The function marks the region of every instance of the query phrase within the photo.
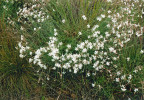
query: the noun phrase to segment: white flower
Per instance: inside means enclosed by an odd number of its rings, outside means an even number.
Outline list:
[[[100,17],[105,18],[105,15],[103,14],[100,15],[102,16]]]
[[[47,76],[47,80],[50,80],[49,76],[48,78]]]
[[[58,63],[56,63],[55,66],[59,68],[62,66]]]
[[[134,92],[137,92],[138,90],[138,88],[136,88],[135,87]]]
[[[79,69],[82,69],[82,64],[80,64],[78,65]]]
[[[130,57],[129,58],[128,56],[127,61],[130,61]]]
[[[132,77],[132,75],[129,75],[128,79],[131,79]]]
[[[58,29],[54,29],[54,32],[58,31],[56,30]]]
[[[78,51],[78,48],[75,48],[76,51]]]
[[[85,44],[83,41],[79,46],[80,49],[83,49]]]
[[[24,58],[24,55],[20,54],[19,56],[20,58]]]
[[[124,85],[122,85],[121,88],[122,91],[126,91],[126,89]]]
[[[74,73],[76,74],[78,70],[77,68],[74,68]]]
[[[94,28],[93,26],[92,31],[96,31],[94,30],[100,26],[98,25],[94,25]]]
[[[34,60],[30,58],[29,60],[29,64],[30,63]]]
[[[65,19],[64,20],[63,18],[62,23],[65,23]]]
[[[143,35],[137,32],[136,33],[137,37],[141,37],[139,36]]]
[[[56,70],[56,67],[54,67],[51,69]]]
[[[84,15],[81,17],[85,20],[87,20],[86,16]]]
[[[116,35],[119,39],[121,35],[120,34],[116,34]]]
[[[109,9],[108,11],[109,15],[111,12]]]
[[[112,48],[111,46],[109,49],[110,52],[113,52],[114,50],[113,46]]]
[[[36,31],[36,28],[34,28],[34,31]]]
[[[3,6],[4,9],[6,9],[6,6]]]
[[[28,46],[25,47],[26,50],[31,48]]]
[[[110,28],[110,24],[107,24],[107,28]]]
[[[64,43],[60,42],[59,45],[62,45]]]
[[[91,76],[90,75],[89,71],[87,74],[87,77]]]
[[[55,31],[54,36],[57,36],[59,34],[56,32]]]
[[[32,52],[30,52],[30,55],[32,55]]]
[[[21,34],[21,40],[25,39],[24,38],[23,34],[22,36]]]
[[[36,16],[38,15],[34,15],[34,18],[38,17]],[[38,20],[38,22],[39,22],[39,21]]]
[[[105,32],[106,37],[109,37],[110,36],[109,32]]]
[[[85,58],[83,61],[84,66],[85,65],[87,64],[87,60]]]
[[[44,18],[42,18],[41,21],[42,23],[44,20]]]
[[[107,52],[104,52],[104,55],[107,55]]]
[[[38,19],[37,22],[40,22],[40,19]]]
[[[121,77],[122,80],[125,79],[126,76],[124,75],[122,76]]]
[[[116,17],[115,19],[114,17],[112,20],[113,23],[116,23],[117,21]]]
[[[106,65],[109,66],[110,64],[110,62],[106,62]]]
[[[125,88],[121,88],[122,91],[126,91],[126,89]]]
[[[78,35],[82,35],[81,31],[80,33],[79,31]]]
[[[128,98],[128,100],[131,100],[131,98]]]
[[[71,45],[69,44],[67,46],[69,50],[71,47]]]
[[[87,28],[90,28],[90,25],[88,23]]]
[[[112,0],[107,0],[107,2],[112,2]]]
[[[93,66],[94,68],[98,67],[99,61],[96,61]]]
[[[38,28],[41,29],[41,27]]]
[[[97,17],[97,20],[100,21],[103,19],[101,17]]]
[[[116,53],[116,49],[115,51],[113,47],[110,47],[109,50],[111,52]]]
[[[44,64],[43,67],[44,69],[48,69],[47,68]]]
[[[118,59],[116,57],[112,57],[114,58],[112,59],[116,61]]]
[[[118,78],[116,78],[116,82],[119,82],[121,80]]]
[[[82,51],[83,53],[87,52],[87,49],[85,47]]]
[[[121,74],[119,70],[117,73],[118,76]]]
[[[144,50],[141,50],[140,53],[143,54],[144,52]]]
[[[49,15],[47,15],[47,20],[49,17]]]
[[[63,65],[63,68],[65,69],[69,68],[65,65]]]
[[[95,87],[95,85],[96,84],[92,83],[92,87]]]
[[[24,30],[25,29],[21,26],[20,30]]]
[[[137,70],[132,71],[135,73],[136,73],[139,71]]]

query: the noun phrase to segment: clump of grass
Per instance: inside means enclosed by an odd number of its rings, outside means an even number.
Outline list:
[[[15,48],[17,46],[18,36],[19,35],[14,34],[14,33],[13,29],[9,28],[9,26],[6,26],[5,22],[4,24],[4,19],[1,19],[0,22],[0,92],[0,99],[19,99],[27,97],[31,96],[29,95],[37,92],[35,91],[39,89],[40,89],[38,84],[37,83],[37,77],[35,74],[35,72],[31,64],[30,65],[26,59],[20,59],[19,55],[19,51]],[[35,95],[37,94],[33,94]]]
[[[15,25],[21,35],[21,39],[18,43],[17,47],[20,53],[16,56],[20,56],[22,62],[29,62],[27,63],[16,63],[17,67],[19,64],[22,71],[25,71],[22,66],[28,66],[34,70],[37,70],[37,74],[39,77],[37,82],[41,84],[45,94],[42,99],[46,98],[50,96],[57,99],[64,99],[62,98],[71,99],[69,98],[78,99],[127,99],[129,98],[138,99],[142,98],[143,92],[143,79],[144,69],[143,40],[143,36],[142,25],[144,24],[138,22],[143,18],[139,18],[134,14],[142,10],[140,9],[138,10],[136,5],[140,5],[144,3],[140,1],[132,2],[134,1],[118,1],[107,2],[104,0],[99,0],[95,1],[89,0],[80,0],[76,1],[72,0],[68,1],[62,0],[52,0],[46,4],[38,1],[24,4],[23,9],[19,9],[18,14],[18,20]],[[15,73],[16,76],[22,73]],[[130,8],[134,5],[133,9]],[[138,14],[141,16],[141,13]]]
[[[53,20],[53,24],[55,25],[55,28],[62,32],[59,33],[63,33],[70,37],[75,37],[77,36],[79,31],[87,31],[87,26],[88,24],[92,26],[89,27],[91,27],[96,24],[95,19],[96,21],[96,16],[100,15],[101,13],[100,14],[101,10],[104,14],[106,12],[103,10],[108,8],[108,7],[104,1],[105,0],[96,0],[98,1],[92,0],[76,0],[78,1],[72,0],[68,1],[60,0],[50,0],[50,3],[49,1],[48,6],[46,6]],[[83,21],[82,15],[88,16],[86,21]]]

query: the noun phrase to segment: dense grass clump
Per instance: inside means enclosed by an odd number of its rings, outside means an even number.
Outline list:
[[[11,99],[11,100],[16,99],[26,98],[31,96],[32,94],[34,95],[38,95],[35,93],[40,92],[40,90],[39,86],[37,82],[38,77],[35,75],[35,71],[32,66],[31,63],[30,65],[26,59],[20,59],[19,55],[19,51],[16,49],[17,43],[18,39],[19,40],[17,35],[15,34],[14,30],[9,27],[9,26],[4,23],[4,19],[1,19],[0,22],[0,92],[0,99],[6,100]],[[39,96],[39,93],[38,94]]]
[[[15,1],[16,6],[18,5],[17,10],[12,10],[16,14],[15,18],[9,11],[7,17],[2,13],[6,22],[1,21],[0,60],[0,71],[1,79],[0,77],[1,91],[7,91],[0,94],[2,97],[10,95],[7,99],[21,99],[21,95],[25,98],[30,98],[32,97],[44,99],[97,99],[105,100],[110,99],[118,100],[127,99],[136,99],[140,100],[143,99],[144,82],[144,38],[143,16],[144,12],[142,7],[144,3],[143,1],[129,0],[67,0],[33,0],[24,3]],[[6,4],[2,3],[0,4],[4,5]]]

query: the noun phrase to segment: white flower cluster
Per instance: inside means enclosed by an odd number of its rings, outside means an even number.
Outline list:
[[[41,57],[43,53],[48,53],[47,55],[53,58],[50,60],[56,64],[53,67],[54,70],[58,68],[68,69],[69,71],[70,72],[77,73],[85,67],[89,65],[90,67],[91,65],[94,70],[95,68],[94,74],[95,72],[95,71],[99,71],[105,68],[103,67],[105,66],[109,66],[114,62],[111,62],[111,60],[112,58],[108,56],[108,53],[116,54],[117,53],[114,47],[110,47],[108,52],[104,50],[105,46],[103,45],[107,44],[108,38],[101,35],[100,32],[101,31],[94,31],[94,28],[93,29],[93,34],[88,36],[92,40],[86,40],[83,42],[79,42],[74,49],[77,53],[70,53],[71,48],[71,44],[68,44],[66,50],[65,49],[66,53],[65,54],[61,54],[59,48],[65,43],[59,42],[58,44],[58,37],[57,39],[58,34],[55,28],[54,33],[54,37],[49,37],[49,42],[47,42],[48,46],[47,47],[43,47],[39,49],[34,53],[36,55],[32,58],[30,58],[30,62],[34,62],[33,63],[38,65],[42,68],[46,69],[46,65],[44,64],[42,64]],[[115,57],[115,60],[119,59],[117,58],[119,57]],[[93,27],[98,27],[99,26],[95,26]],[[87,75],[90,76],[90,74]],[[89,53],[90,52],[92,53]]]
[[[20,54],[19,57],[22,58],[24,58],[26,55],[24,53],[31,48],[29,46],[23,46],[22,44],[24,41],[24,37],[25,36],[21,35],[21,40],[18,44],[18,48],[21,50],[19,50]],[[26,41],[26,45],[28,44]]]
[[[4,9],[7,11],[9,10],[8,7],[9,9],[9,5],[13,5],[15,3],[13,2],[18,0],[10,0],[11,1],[7,0],[3,0],[4,3],[3,8]],[[2,1],[1,0],[1,2],[2,2]]]
[[[128,42],[132,40],[131,38],[135,37],[135,38],[138,38],[142,36],[143,34],[143,30],[144,28],[139,25],[139,23],[134,23],[134,19],[135,13],[136,13],[134,9],[137,7],[134,5],[140,1],[137,1],[132,3],[128,2],[132,0],[122,0],[120,1],[122,5],[126,5],[123,7],[121,7],[121,11],[115,11],[118,13],[115,13],[111,14],[112,11],[109,10],[108,13],[108,18],[112,19],[111,20],[111,24],[110,22],[109,25],[107,25],[108,28],[112,27],[111,34],[111,35],[108,34],[108,32],[105,34],[108,36],[113,36],[114,41],[113,43],[115,48],[112,47],[109,48],[109,51],[115,53],[117,53],[118,52],[114,49],[117,48],[119,48],[119,46],[123,48]],[[128,83],[129,85],[133,77],[133,75],[129,74],[125,75],[127,74],[122,74],[122,71],[118,71],[115,78],[115,81],[120,84],[120,85],[122,91],[126,91],[127,90],[126,87]],[[132,74],[136,73],[141,70],[141,67],[136,67],[137,68],[133,71],[134,73]],[[130,57],[128,57],[126,59],[128,63],[131,60]],[[138,90],[137,88],[133,91],[137,92]],[[143,54],[143,50],[141,50],[140,53]],[[123,83],[125,84],[121,85],[122,83]],[[136,37],[134,36],[138,36]],[[141,17],[142,19],[142,16]]]
[[[123,5],[127,5],[125,7],[121,7],[121,11],[115,14],[116,13],[112,14],[110,12],[112,11],[108,11],[109,16],[108,14],[108,16],[112,21],[111,25],[112,29],[112,34],[115,35],[115,40],[118,40],[123,37],[124,38],[119,41],[115,41],[116,43],[122,47],[124,46],[124,43],[126,43],[130,41],[132,36],[133,35],[137,35],[135,36],[139,37],[143,35],[143,26],[142,28],[139,24],[133,23],[134,19],[133,19],[135,15],[135,13],[133,9],[135,8],[130,5],[134,5],[134,3],[130,4],[128,1],[124,1],[122,0],[121,4],[122,3]],[[125,14],[127,15],[126,19],[123,18],[125,18]],[[140,30],[135,30],[136,28]],[[137,32],[134,32],[135,31]]]
[[[49,15],[47,15],[47,11],[44,9],[45,3],[39,3],[41,2],[37,3],[33,2],[35,3],[26,3],[24,4],[22,10],[20,7],[19,10],[17,13],[17,14],[19,17],[18,18],[18,22],[24,23],[25,24],[30,22],[35,23],[39,23],[43,22],[49,18]]]

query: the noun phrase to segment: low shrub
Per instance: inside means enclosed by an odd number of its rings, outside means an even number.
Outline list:
[[[19,52],[19,57],[23,60],[27,61],[31,65],[33,69],[37,71],[35,74],[39,76],[38,81],[42,86],[45,92],[45,98],[50,96],[54,98],[61,99],[65,98],[68,99],[121,99],[139,99],[143,98],[143,90],[144,62],[143,32],[143,10],[142,6],[144,3],[143,1],[134,0],[115,0],[117,1],[109,0],[99,0],[95,1],[91,0],[78,0],[76,1],[72,0],[68,1],[60,0],[51,0],[46,4],[44,0],[40,1],[38,0],[34,0],[29,3],[24,4],[22,8],[21,7],[17,13],[18,19],[13,21],[15,22],[15,29],[17,29],[20,37],[20,40],[17,47],[16,47]],[[8,19],[9,23],[12,19]],[[142,8],[137,8],[140,6]]]

